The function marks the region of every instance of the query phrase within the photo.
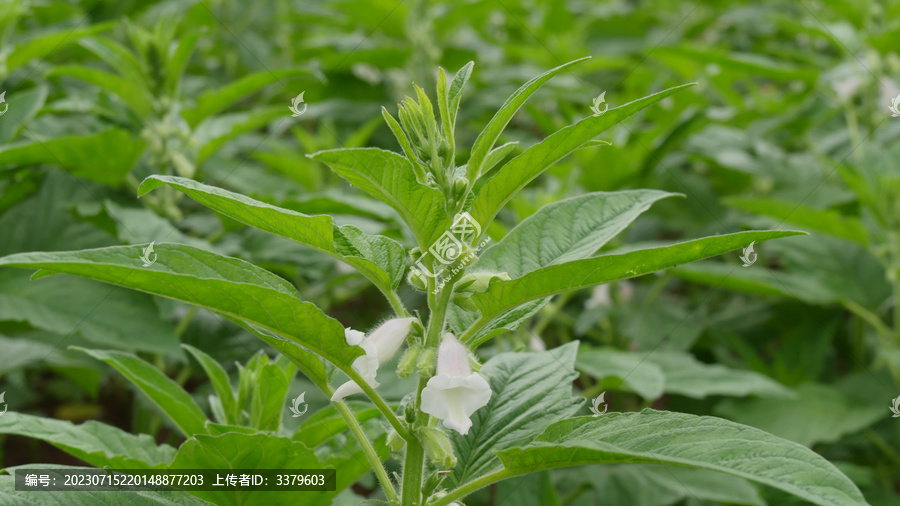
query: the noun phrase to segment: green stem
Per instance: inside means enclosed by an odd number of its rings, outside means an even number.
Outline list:
[[[415,436],[408,439],[404,464],[403,480],[401,497],[403,506],[420,506],[425,455],[424,449],[420,441]],[[453,285],[462,274],[462,270],[446,281],[438,296],[433,295],[435,284],[434,279],[430,279],[428,284],[429,294],[428,299],[431,313],[425,335],[424,343],[426,348],[434,348],[438,347],[444,326],[447,311],[453,291]],[[432,417],[420,412],[421,394],[429,378],[420,375],[418,382],[415,404],[417,412],[415,427],[428,426],[432,423]]]
[[[382,463],[375,450],[352,411],[348,407],[343,401],[336,401],[333,404],[345,420],[352,433],[355,435],[367,459],[374,470],[389,503],[393,505],[399,504],[399,499],[392,483]]]
[[[196,314],[199,307],[195,305],[191,305],[188,310],[184,317],[179,321],[178,325],[175,330],[175,335],[180,338],[186,330],[193,318]]]
[[[409,442],[413,437],[407,426],[398,418],[390,407],[378,393],[362,377],[358,372],[351,368],[343,370],[353,381],[357,383],[367,396],[372,400],[376,407],[403,439]]]
[[[420,506],[422,480],[424,465],[424,450],[423,446],[416,438],[407,441],[402,480],[402,506]]]
[[[455,501],[461,499],[478,490],[484,487],[492,484],[524,473],[516,473],[503,469],[483,476],[453,490],[443,497],[430,503],[429,506],[446,506]]]
[[[554,320],[568,301],[574,294],[576,292],[569,292],[558,297],[554,302],[550,304],[544,312],[544,316],[535,325],[532,329],[532,332],[539,337],[548,324]]]
[[[398,295],[395,291],[391,290],[383,293],[391,305],[396,314],[400,317],[409,317],[410,315],[404,306]]]
[[[892,448],[890,444],[874,431],[870,429],[866,429],[863,434],[877,447],[891,460],[896,464],[900,466],[900,455]]]
[[[569,494],[560,500],[560,505],[565,506],[571,503],[583,493],[587,490],[592,489],[591,485],[586,483],[582,483],[581,485]]]
[[[883,344],[885,344],[884,339],[890,339],[893,333],[889,327],[883,323],[878,316],[866,308],[852,300],[846,299],[841,301],[842,305],[848,310],[855,314],[874,328]]]

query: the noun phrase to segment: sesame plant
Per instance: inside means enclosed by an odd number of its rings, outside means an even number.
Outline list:
[[[755,230],[713,236],[617,254],[595,254],[657,201],[678,195],[649,189],[586,193],[545,205],[494,243],[485,232],[509,200],[555,163],[577,150],[603,146],[594,138],[638,112],[691,86],[678,86],[592,115],[554,132],[507,161],[511,145],[495,145],[512,117],[545,82],[583,60],[574,60],[529,80],[511,95],[475,139],[465,164],[457,165],[456,117],[474,63],[465,64],[451,79],[439,68],[435,102],[419,87],[394,113],[381,111],[402,152],[360,147],[321,151],[310,155],[355,187],[392,207],[407,227],[401,240],[339,224],[329,215],[305,215],[181,176],[151,175],[137,189],[142,197],[160,188],[176,190],[217,213],[331,256],[363,274],[381,292],[393,312],[372,329],[349,329],[310,302],[289,282],[251,263],[184,244],[156,243],[156,262],[143,266],[146,244],[72,251],[17,253],[0,258],[0,266],[35,269],[34,282],[58,273],[80,276],[204,307],[250,331],[282,355],[274,361],[259,353],[242,366],[237,390],[215,361],[197,349],[189,349],[208,374],[215,389],[208,417],[182,388],[140,358],[127,353],[84,349],[88,354],[113,366],[156,404],[189,439],[177,450],[99,423],[65,426],[66,440],[45,421],[32,416],[33,434],[97,466],[181,468],[337,468],[341,487],[371,468],[383,494],[372,501],[403,506],[463,506],[473,493],[504,480],[554,468],[598,464],[652,464],[717,472],[775,488],[817,505],[866,505],[857,487],[832,464],[804,446],[729,420],[649,409],[636,412],[601,411],[599,399],[589,404],[572,390],[578,341],[546,351],[499,353],[482,362],[478,349],[497,335],[517,329],[556,295],[648,274],[800,232]],[[286,437],[278,413],[287,402],[287,385],[298,370],[329,397],[332,405],[310,418],[293,437]],[[390,404],[378,389],[392,375],[415,379],[414,387],[399,404]],[[218,505],[272,502],[267,495],[191,492]],[[404,281],[420,292],[428,310],[410,312],[397,290]],[[333,496],[298,493],[285,500],[293,504],[323,504]],[[17,412],[0,420],[0,429],[16,423]],[[398,356],[396,369],[386,367]],[[393,473],[389,461],[400,462]]]

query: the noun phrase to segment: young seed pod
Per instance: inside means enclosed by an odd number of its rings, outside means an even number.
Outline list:
[[[406,422],[411,424],[415,423],[417,417],[417,413],[415,408],[412,402],[408,402],[404,407],[404,417]]]

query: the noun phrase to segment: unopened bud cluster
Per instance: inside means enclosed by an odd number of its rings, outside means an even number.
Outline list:
[[[454,118],[442,117],[440,123],[437,121],[432,103],[424,91],[416,85],[416,99],[408,97],[399,104],[398,111],[399,123],[386,109],[382,109],[382,114],[403,149],[404,153],[412,165],[418,182],[440,190],[445,196],[447,214],[455,214],[461,207],[469,188],[469,181],[464,175],[466,171],[458,169],[455,165],[455,148],[453,128]],[[447,108],[440,108],[440,115],[456,115],[452,112],[445,112]],[[439,100],[446,100],[446,96],[441,96],[439,85]],[[442,71],[438,79],[447,79]]]

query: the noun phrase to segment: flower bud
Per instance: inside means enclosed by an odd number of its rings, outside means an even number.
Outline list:
[[[465,177],[458,177],[454,179],[453,184],[452,193],[454,198],[458,200],[462,200],[468,188],[469,180]]]
[[[397,371],[398,375],[403,378],[407,378],[415,371],[415,367],[419,354],[423,348],[418,344],[407,349],[402,356],[399,363]]]
[[[345,330],[345,337],[349,345],[357,345],[365,349],[365,355],[356,358],[351,367],[358,372],[366,382],[374,387],[379,386],[376,377],[378,367],[393,356],[402,344],[410,331],[415,318],[409,317],[389,320],[380,326],[369,337],[360,337],[361,332],[350,329]],[[331,398],[332,401],[340,400],[349,395],[363,392],[362,388],[354,381],[350,380],[341,385],[334,393]]]
[[[417,373],[421,376],[429,377],[433,375],[436,367],[437,351],[433,348],[425,348],[418,354],[417,369]]]
[[[439,145],[438,150],[438,154],[441,158],[450,162],[450,158],[453,154],[452,146],[451,146],[448,137],[443,137]]]
[[[430,461],[436,466],[448,469],[455,467],[457,460],[453,452],[449,436],[443,431],[437,428],[431,427],[419,427],[418,432]]]
[[[409,271],[407,280],[412,287],[419,291],[423,291],[423,292],[427,290],[427,281],[426,276],[419,270],[414,268]]]

